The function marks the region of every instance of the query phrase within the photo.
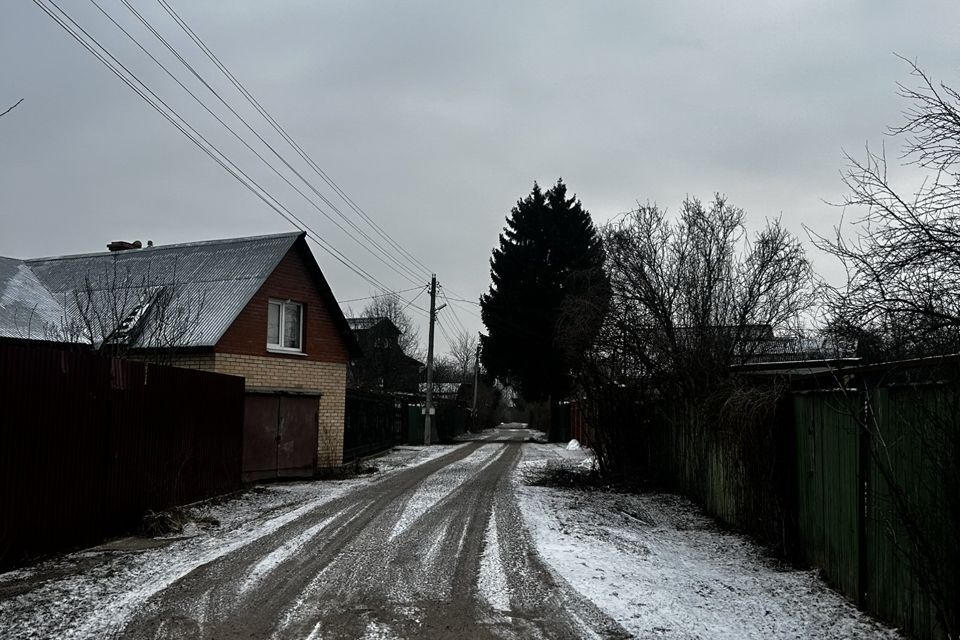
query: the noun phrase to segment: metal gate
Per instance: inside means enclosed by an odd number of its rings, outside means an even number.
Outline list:
[[[309,477],[315,472],[317,459],[319,394],[283,392],[255,392],[246,394],[245,408],[243,454],[243,480],[247,482],[284,477]]]

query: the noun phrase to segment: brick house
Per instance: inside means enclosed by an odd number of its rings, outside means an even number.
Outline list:
[[[110,252],[23,260],[0,258],[0,338],[78,343],[97,348],[123,346],[125,356],[141,359],[162,355],[165,363],[245,377],[246,395],[244,445],[244,477],[248,480],[280,476],[312,474],[319,468],[342,464],[346,376],[350,360],[362,353],[301,231],[274,235],[159,246],[140,247],[139,243],[110,243]]]
[[[363,356],[351,362],[348,374],[348,386],[352,389],[417,394],[424,364],[418,360],[405,354],[397,341],[402,331],[387,317],[358,317],[346,319],[363,352]]]

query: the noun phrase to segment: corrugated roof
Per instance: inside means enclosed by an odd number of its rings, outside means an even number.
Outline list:
[[[51,327],[59,324],[62,316],[62,307],[50,292],[40,281],[24,261],[0,257],[0,337],[46,340]]]
[[[172,313],[187,314],[194,319],[186,334],[178,337],[176,346],[194,347],[214,345],[300,236],[300,231],[280,234],[149,247],[131,250],[24,260],[0,259],[0,336],[51,339],[41,335],[22,336],[23,315],[28,310],[42,310],[44,319],[59,325],[60,330],[82,317],[81,307],[88,304],[121,320],[135,313],[136,306],[155,300],[158,295],[172,296],[165,308],[168,316]],[[133,344],[141,347],[162,346],[146,343],[147,333],[142,333]],[[115,328],[118,322],[111,318],[105,324]],[[108,336],[97,335],[94,340],[99,342]]]

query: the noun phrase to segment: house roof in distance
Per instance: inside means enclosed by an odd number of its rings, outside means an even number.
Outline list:
[[[130,313],[142,292],[166,289],[173,297],[172,305],[191,305],[198,310],[197,321],[179,347],[213,347],[294,244],[304,238],[302,231],[277,234],[146,247],[118,251],[22,260],[0,258],[0,336],[20,338],[49,339],[42,334],[44,322],[56,327],[79,317],[78,296],[85,299],[88,293],[104,303],[124,305],[123,314]],[[337,325],[352,351],[356,351],[356,344],[328,285],[315,261],[311,258],[318,284]],[[24,312],[34,309],[38,327],[24,325]]]
[[[397,334],[400,334],[400,329],[388,318],[381,315],[376,317],[354,317],[346,319],[348,324],[353,331],[357,332],[361,332],[369,330],[382,324],[386,323],[388,329]]]

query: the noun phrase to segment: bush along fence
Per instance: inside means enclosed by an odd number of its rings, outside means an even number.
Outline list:
[[[736,384],[713,397],[685,402],[634,395],[620,415],[632,417],[632,452],[639,476],[695,499],[711,515],[754,536],[793,559],[821,569],[828,582],[864,609],[922,639],[956,637],[960,627],[960,547],[955,540],[960,518],[960,366],[933,369],[902,363],[843,370],[843,377],[831,373],[771,383]],[[596,429],[593,438],[603,438],[604,429]]]
[[[243,378],[108,358],[85,352],[67,351],[49,345],[0,343],[0,566],[11,566],[34,555],[97,542],[105,537],[137,528],[147,510],[161,510],[240,489],[244,398]]]

